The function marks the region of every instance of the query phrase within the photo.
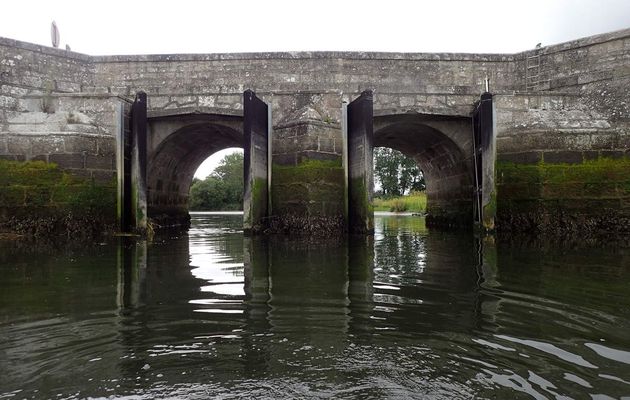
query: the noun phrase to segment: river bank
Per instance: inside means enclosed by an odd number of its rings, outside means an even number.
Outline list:
[[[372,203],[374,211],[408,212],[417,213],[426,213],[427,197],[425,192],[415,192],[409,195],[386,198],[374,198]]]

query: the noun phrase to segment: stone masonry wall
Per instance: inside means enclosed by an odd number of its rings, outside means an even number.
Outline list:
[[[9,160],[41,160],[54,163],[75,175],[105,183],[114,172],[113,166],[117,103],[130,99],[138,89],[147,91],[150,111],[191,109],[209,113],[235,115],[242,110],[242,91],[250,88],[272,105],[273,124],[277,127],[286,126],[295,110],[282,105],[293,103],[296,95],[321,96],[350,102],[364,89],[374,90],[374,117],[414,114],[468,118],[483,88],[484,78],[489,77],[495,100],[497,143],[498,206],[508,226],[514,227],[526,220],[533,225],[533,214],[558,215],[558,210],[587,218],[605,213],[622,221],[630,215],[626,177],[630,174],[625,163],[630,154],[630,103],[627,92],[630,82],[630,29],[511,55],[366,53],[339,52],[126,56],[94,57],[0,38],[0,157]],[[593,178],[572,177],[573,192],[552,186],[562,183],[539,178],[535,191],[514,188],[522,171],[512,166],[539,166],[564,168],[563,177],[572,167],[587,168],[598,162],[597,169],[614,174],[614,186],[602,186],[598,192],[591,188]],[[604,213],[594,207],[555,207],[560,195],[573,200],[607,200]],[[319,123],[335,125],[340,119],[340,107],[327,104],[318,113]],[[317,155],[324,154],[330,138],[335,152],[337,134],[317,135]]]
[[[77,176],[93,179],[99,182],[111,182],[115,172],[115,152],[116,110],[119,98],[108,93],[95,93],[93,89],[94,68],[89,56],[2,39],[0,45],[0,158],[14,161],[39,160],[53,163]]]
[[[0,232],[6,230],[25,234],[48,235],[64,232],[95,234],[112,228],[115,220],[115,154],[116,110],[121,99],[110,94],[98,94],[93,91],[94,68],[88,56],[0,38],[0,160],[3,164],[0,169]]]
[[[630,31],[626,30],[532,51],[517,55],[521,77],[521,91],[513,94],[497,96],[498,161],[497,166],[499,228],[506,229],[541,231],[628,231],[630,220],[630,124]],[[529,64],[529,74],[525,72]]]

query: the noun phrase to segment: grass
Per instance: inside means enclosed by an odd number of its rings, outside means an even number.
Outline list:
[[[374,211],[410,212],[426,212],[426,194],[423,192],[414,192],[409,195],[391,198],[374,198],[373,203]]]

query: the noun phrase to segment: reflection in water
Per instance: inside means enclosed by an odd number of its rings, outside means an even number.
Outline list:
[[[140,241],[127,237],[118,238],[117,253],[117,268],[118,272],[117,299],[117,306],[122,309],[139,307],[141,303],[141,292],[146,275],[147,265],[147,245],[146,241]]]
[[[574,248],[495,244],[491,239],[426,231],[422,217],[377,216],[375,235],[319,241],[282,237],[242,237],[240,216],[198,214],[188,235],[165,238],[149,243],[126,240],[90,247],[19,247],[3,242],[0,254],[0,398],[171,397],[213,397],[474,398],[618,398],[630,392],[630,277],[627,248]]]

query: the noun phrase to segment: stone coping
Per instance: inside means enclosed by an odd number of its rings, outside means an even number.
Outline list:
[[[383,60],[420,61],[467,61],[490,62],[504,62],[520,60],[532,55],[543,54],[550,54],[593,45],[630,37],[630,28],[622,30],[601,34],[562,43],[516,53],[508,54],[447,53],[415,53],[385,52],[365,52],[323,51],[236,53],[192,54],[168,54],[95,56],[34,44],[13,39],[0,37],[0,46],[8,46],[58,57],[73,59],[87,63],[145,62],[182,61],[234,61],[238,60],[311,59]]]

